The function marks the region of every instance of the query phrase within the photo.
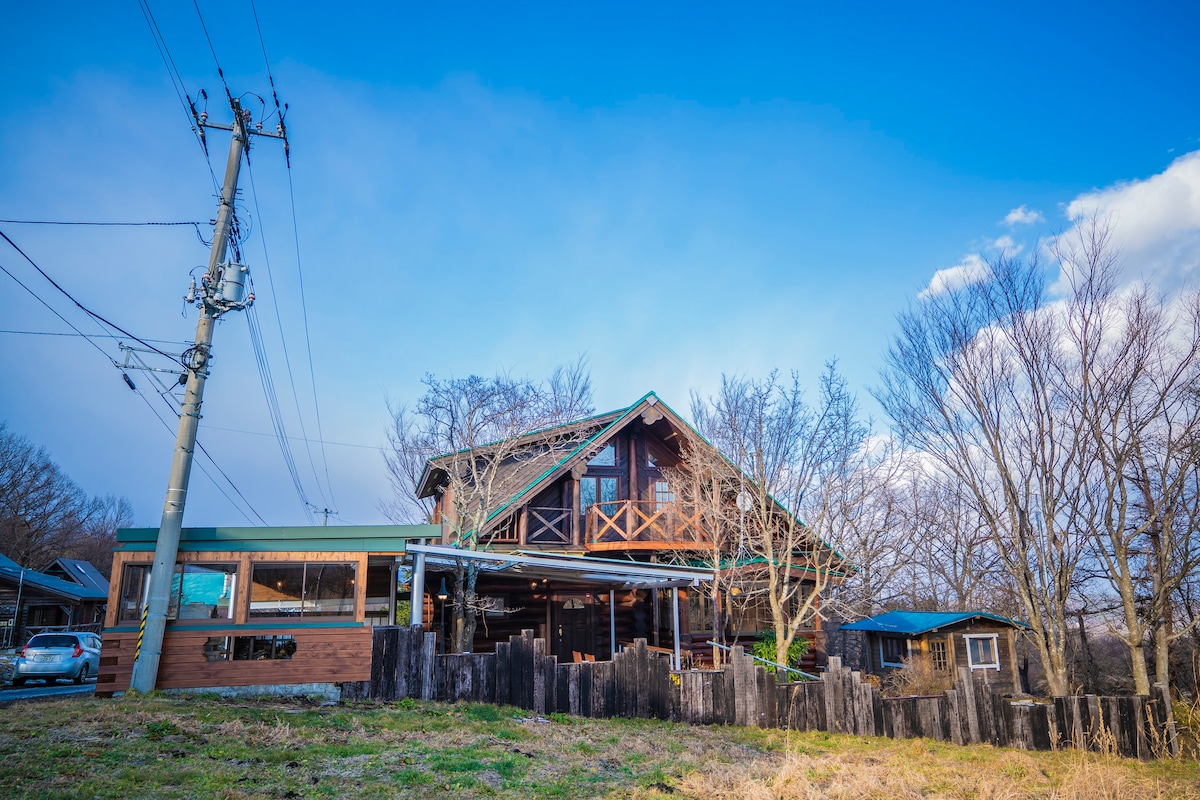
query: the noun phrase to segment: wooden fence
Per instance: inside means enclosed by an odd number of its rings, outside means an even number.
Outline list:
[[[725,669],[717,671],[670,671],[668,657],[647,649],[645,639],[617,654],[612,661],[559,664],[556,656],[546,654],[546,642],[527,631],[498,645],[495,653],[437,655],[435,635],[419,628],[379,627],[374,629],[371,681],[343,684],[343,697],[392,701],[403,698],[445,701],[468,701],[511,705],[543,715],[555,712],[594,718],[623,717],[653,718],[699,724],[730,724],[902,738],[922,737],[958,743],[990,743],[998,746],[1043,750],[1072,747],[1147,759],[1179,752],[1167,692],[1158,686],[1154,697],[1057,697],[1052,704],[1013,702],[962,668],[954,689],[935,697],[888,698],[833,656],[817,682],[781,683],[736,647]]]

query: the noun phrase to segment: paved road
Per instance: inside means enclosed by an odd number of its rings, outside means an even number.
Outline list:
[[[23,700],[52,698],[72,696],[91,696],[95,690],[95,682],[91,681],[79,686],[69,683],[62,682],[50,685],[40,683],[30,684],[17,688],[7,685],[0,688],[0,704],[5,704],[16,701]]]

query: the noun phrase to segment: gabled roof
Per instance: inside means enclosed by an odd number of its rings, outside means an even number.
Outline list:
[[[109,587],[108,580],[90,563],[84,560],[64,558],[58,558],[42,572],[52,577],[57,577],[95,589],[103,591],[107,594]]]
[[[876,632],[904,636],[916,636],[950,626],[977,619],[988,620],[1018,628],[1030,628],[1027,623],[980,611],[958,612],[927,612],[895,610],[840,626],[842,630],[850,630]]]
[[[108,588],[98,589],[50,576],[32,569],[23,568],[10,558],[0,555],[0,582],[14,586],[22,585],[26,591],[35,591],[39,593],[76,601],[105,601],[108,596]]]
[[[498,523],[521,498],[534,496],[559,478],[578,462],[589,457],[635,417],[652,409],[679,430],[689,432],[703,442],[716,449],[707,439],[651,391],[629,407],[532,433],[525,437],[530,443],[573,436],[581,437],[577,445],[570,449],[554,448],[502,467],[497,477],[495,496],[504,499],[489,516],[485,524]],[[448,453],[428,461],[419,483],[418,496],[427,497],[433,494],[444,481],[447,473],[443,467],[449,465],[455,453]],[[817,536],[813,537],[850,570],[854,569],[837,549]],[[782,513],[791,514],[776,498],[770,497]],[[486,453],[486,447],[476,449]],[[749,486],[756,485],[749,478]]]

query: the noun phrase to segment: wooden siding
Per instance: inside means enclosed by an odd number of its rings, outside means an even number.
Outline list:
[[[352,627],[305,628],[229,626],[218,629],[168,628],[164,640],[157,684],[159,689],[266,685],[369,680],[371,664],[371,627],[364,625]],[[205,653],[205,644],[210,637],[239,636],[282,636],[294,637],[297,653],[290,659],[243,661],[209,661]],[[96,691],[101,696],[128,689],[137,641],[137,631],[108,631],[103,634],[103,646]]]

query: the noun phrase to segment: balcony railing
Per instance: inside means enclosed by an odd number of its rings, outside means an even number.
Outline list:
[[[694,506],[672,502],[640,501],[627,501],[602,502],[591,506],[586,511],[585,546],[591,551],[618,550],[702,549],[711,546],[712,537],[703,527],[701,510]]]

